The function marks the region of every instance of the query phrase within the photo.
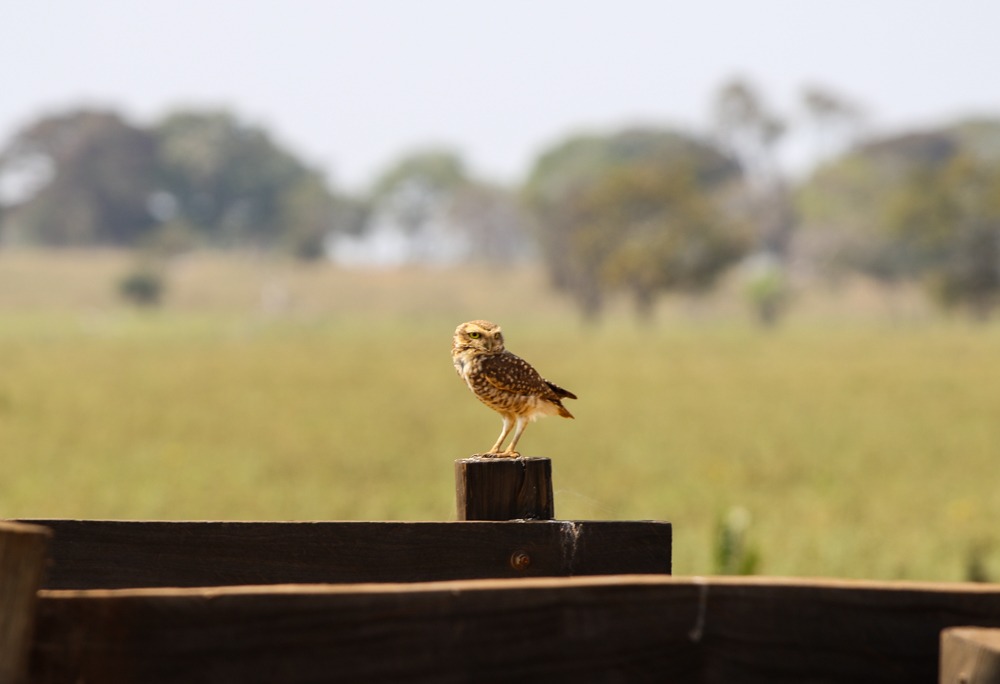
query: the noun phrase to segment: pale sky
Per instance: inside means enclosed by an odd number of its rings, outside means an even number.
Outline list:
[[[723,81],[739,73],[752,79],[776,108],[794,115],[801,87],[819,82],[865,105],[875,130],[929,125],[967,115],[1000,112],[1000,3],[993,0],[502,0],[0,0],[0,141],[38,115],[86,104],[110,106],[144,124],[177,107],[230,107],[250,123],[263,125],[308,161],[325,170],[337,186],[359,189],[404,152],[434,143],[455,147],[478,174],[505,182],[521,179],[539,151],[576,131],[612,129],[634,123],[675,124],[694,131],[706,130],[711,96]]]

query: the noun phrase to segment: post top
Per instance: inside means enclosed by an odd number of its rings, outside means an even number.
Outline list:
[[[508,457],[494,456],[489,456],[481,454],[473,454],[468,457],[456,459],[456,463],[521,463],[528,462],[551,461],[548,457],[529,456]]]

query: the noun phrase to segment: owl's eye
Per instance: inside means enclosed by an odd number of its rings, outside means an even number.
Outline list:
[[[482,335],[478,332],[474,331],[468,333],[469,337],[473,339],[478,339]]]

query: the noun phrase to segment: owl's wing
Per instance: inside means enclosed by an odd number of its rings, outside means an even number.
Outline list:
[[[483,356],[481,364],[482,376],[492,385],[500,390],[522,394],[532,394],[545,395],[552,392],[549,386],[534,368],[530,364],[514,354],[505,351],[501,354]]]

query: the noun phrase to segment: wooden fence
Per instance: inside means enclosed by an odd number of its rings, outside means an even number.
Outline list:
[[[28,653],[32,643],[38,591],[42,578],[49,532],[39,527],[0,521],[0,684],[21,684],[26,670]]]
[[[748,683],[817,682],[996,682],[1000,655],[1000,585],[900,583],[769,578],[671,577],[671,525],[653,521],[460,521],[448,523],[336,522],[151,522],[38,520],[0,526],[0,678],[0,684],[228,682],[504,682],[515,681]],[[542,512],[552,507],[547,487],[526,486],[532,477],[510,471],[519,488],[518,511],[534,498]],[[458,492],[483,511],[473,491]]]
[[[132,587],[185,587],[306,583],[408,582],[466,579],[539,577],[671,572],[671,524],[663,522],[628,521],[434,522],[162,522],[39,520],[30,522],[53,531],[52,562],[44,587],[51,589],[110,589]]]

